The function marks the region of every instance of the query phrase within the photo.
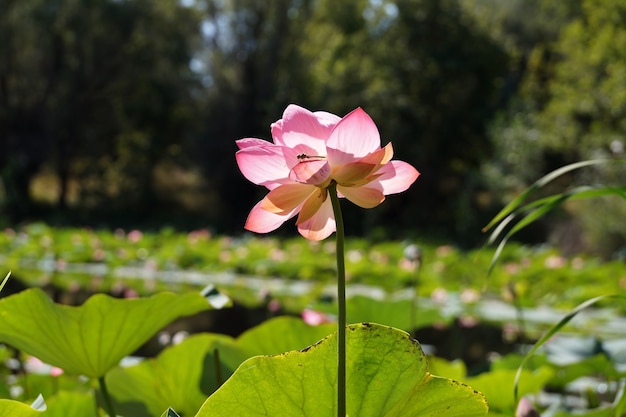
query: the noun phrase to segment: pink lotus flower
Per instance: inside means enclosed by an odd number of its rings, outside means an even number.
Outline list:
[[[336,182],[339,197],[344,197],[363,208],[372,208],[383,202],[386,195],[405,191],[419,176],[418,171],[408,163],[400,161],[391,161],[393,149],[390,143],[381,149],[379,132],[372,119],[360,107],[342,118],[326,112],[311,112],[296,105],[289,105],[284,112],[283,118],[271,125],[273,143],[261,139],[251,138],[241,139],[236,142],[240,150],[236,154],[237,163],[244,176],[253,183],[264,186],[271,191],[250,212],[245,226],[247,230],[259,233],[272,232],[290,218],[298,215],[296,224],[301,235],[310,240],[323,240],[335,231],[335,221],[331,202],[328,196],[328,187]]]

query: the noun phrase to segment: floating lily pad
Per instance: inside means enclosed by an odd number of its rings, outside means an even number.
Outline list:
[[[41,289],[34,288],[0,300],[0,340],[42,360],[47,363],[64,369],[66,373],[82,375],[94,378],[101,377],[124,357],[132,353],[163,327],[178,317],[193,314],[210,308],[210,304],[199,293],[176,294],[163,292],[149,298],[127,299],[116,299],[104,294],[91,296],[82,306],[74,307],[53,303]]]
[[[298,318],[286,316],[281,316],[266,321],[246,331],[237,338],[237,346],[246,351],[249,356],[277,354],[293,350],[299,350],[320,340],[336,330],[336,324],[324,324],[317,326],[313,326],[309,325],[302,320]]]
[[[461,381],[467,376],[467,371],[465,363],[462,360],[458,359],[451,361],[441,358],[433,356],[429,356],[429,368],[431,372],[439,376],[442,376],[456,380]]]
[[[157,357],[126,368],[115,368],[106,374],[107,384],[116,403],[116,410],[122,414],[138,417],[159,415],[164,408],[171,407],[184,415],[193,415],[207,398],[211,394],[226,380],[243,361],[254,355],[279,353],[291,350],[300,349],[318,341],[333,331],[337,325],[309,326],[299,318],[284,316],[268,320],[244,333],[236,339],[229,336],[214,334],[203,334],[192,336],[178,345],[167,348]]]
[[[0,417],[23,417],[40,416],[42,412],[34,409],[28,405],[20,402],[9,400],[0,400]]]
[[[493,410],[508,412],[513,412],[515,408],[516,404],[514,396],[514,385],[516,370],[497,369],[474,377],[469,377],[464,380],[475,388],[483,392]],[[543,366],[533,372],[526,370],[522,371],[521,382],[518,392],[520,396],[539,392],[554,375],[554,370],[546,366]]]
[[[97,410],[94,403],[94,398],[92,394],[88,392],[78,392],[62,391],[48,399],[48,409],[43,415],[43,417],[65,417],[69,416],[92,417],[99,417],[100,415]]]
[[[215,391],[224,380],[230,376],[238,365],[249,357],[235,346],[234,339],[228,336],[213,334],[203,334],[190,337],[181,343],[166,349],[156,358],[147,360],[127,368],[114,368],[106,376],[107,384],[116,404],[115,409],[123,415],[138,417],[159,415],[165,408],[170,407],[185,415],[193,415],[211,393]],[[215,367],[219,363],[219,370]]]
[[[471,388],[455,381],[431,375],[427,370],[427,360],[418,343],[405,332],[385,326],[364,323],[349,326],[347,332],[347,399],[348,415],[362,417],[375,416],[398,417],[426,416],[467,417],[487,414],[487,405],[482,395]],[[258,356],[245,361],[230,379],[204,403],[196,417],[244,416],[306,416],[327,417],[336,416],[336,381],[337,345],[336,334],[332,334],[318,343],[302,351],[295,351],[273,356]]]

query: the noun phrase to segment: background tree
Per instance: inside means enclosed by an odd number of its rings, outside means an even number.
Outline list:
[[[203,45],[196,53],[195,62],[203,79],[203,86],[198,91],[202,114],[200,123],[202,127],[190,140],[186,141],[184,150],[190,157],[204,179],[205,206],[203,212],[204,219],[222,233],[233,233],[241,231],[243,223],[250,208],[248,204],[258,190],[239,174],[234,157],[236,139],[251,136],[268,138],[269,124],[278,118],[282,111],[275,111],[271,104],[276,94],[276,75],[284,62],[280,57],[287,44],[294,41],[291,36],[295,22],[288,16],[295,3],[289,0],[279,0],[271,2],[259,2],[251,0],[202,1],[197,8],[203,12]]]
[[[523,62],[520,81],[508,108],[492,126],[492,136],[498,152],[484,167],[494,191],[508,200],[511,194],[548,172],[568,163],[591,158],[623,158],[626,128],[624,121],[626,57],[624,50],[626,39],[626,1],[578,2],[543,2],[543,16],[554,16],[553,21],[543,20],[543,30],[533,31],[542,34],[529,44],[515,43]],[[549,219],[546,227],[559,230],[565,228],[579,228],[573,239],[570,232],[566,241],[569,250],[594,249],[608,255],[626,244],[626,230],[620,226],[626,211],[624,204],[613,200],[596,199],[568,205],[566,210]],[[569,176],[556,185],[559,189],[574,183],[594,183],[623,184],[626,180],[626,172],[622,166],[604,166],[575,177]],[[520,30],[519,39],[533,39],[526,32],[535,26]],[[537,4],[535,10],[542,10]]]
[[[405,0],[395,1],[318,2],[304,30],[305,35],[298,52],[299,60],[307,70],[304,93],[296,94],[307,107],[328,109],[338,114],[344,114],[358,105],[370,113],[378,125],[385,141],[393,141],[397,153],[413,163],[422,173],[418,186],[408,194],[390,200],[374,212],[368,212],[366,217],[347,215],[348,219],[366,219],[351,228],[365,234],[372,234],[375,225],[384,223],[404,232],[411,228],[417,232],[453,236],[461,240],[478,231],[476,193],[480,186],[476,173],[481,160],[490,155],[485,124],[498,106],[498,82],[507,69],[507,57],[500,47],[480,32],[456,1]]]
[[[132,0],[7,0],[0,4],[0,175],[3,187],[2,211],[12,222],[27,219],[57,219],[87,224],[163,226],[210,227],[219,233],[239,233],[248,212],[262,191],[247,182],[236,169],[234,139],[253,136],[269,139],[269,126],[290,102],[343,115],[360,105],[374,118],[385,141],[393,141],[397,154],[420,169],[422,176],[414,188],[364,215],[353,216],[352,206],[345,211],[351,233],[374,237],[405,237],[428,234],[470,245],[481,239],[479,230],[503,201],[542,174],[565,163],[600,153],[613,156],[623,145],[623,1],[613,0],[597,5],[576,0],[388,0],[339,2],[328,0],[278,0],[270,2],[247,0]],[[59,183],[54,210],[34,204],[32,186],[44,175]]]
[[[15,218],[27,216],[32,205],[29,190],[30,181],[46,165],[57,174],[60,184],[58,206],[63,209],[67,204],[68,186],[71,178],[78,182],[82,207],[95,207],[114,201],[122,208],[134,207],[139,210],[154,201],[153,169],[171,154],[184,134],[185,125],[193,121],[193,107],[190,98],[194,81],[189,64],[199,24],[198,16],[189,9],[180,7],[176,1],[149,1],[115,2],[104,0],[4,1],[1,20],[3,65],[0,70],[0,129],[1,135],[0,170],[6,191],[5,210]]]

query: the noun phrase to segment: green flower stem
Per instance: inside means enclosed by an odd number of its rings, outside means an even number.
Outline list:
[[[98,378],[99,383],[104,405],[105,410],[109,417],[115,417],[116,415],[106,384],[104,376]]]
[[[337,334],[338,338],[337,342],[338,350],[337,405],[337,413],[338,417],[346,417],[346,311],[346,290],[345,267],[344,240],[344,226],[342,214],[336,188],[337,184],[334,181],[328,188],[332,204],[336,225],[336,246],[337,268],[338,296],[338,330]]]

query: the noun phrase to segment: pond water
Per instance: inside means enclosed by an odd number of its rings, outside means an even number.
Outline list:
[[[162,289],[177,290],[203,287],[211,285],[231,296],[235,302],[233,308],[208,313],[211,317],[203,317],[206,326],[193,325],[191,330],[219,332],[235,336],[269,317],[279,314],[299,315],[303,308],[321,305],[311,301],[322,299],[334,301],[335,286],[311,281],[301,281],[263,277],[245,276],[227,272],[215,273],[175,270],[154,270],[142,267],[122,267],[110,268],[102,264],[67,264],[62,271],[57,270],[54,262],[24,260],[2,295],[5,296],[27,286],[20,284],[19,277],[35,285],[46,285],[56,301],[75,305],[80,304],[95,291],[106,291],[120,297]],[[485,354],[490,351],[512,351],[514,343],[532,341],[564,317],[568,312],[545,306],[520,308],[497,298],[473,294],[470,298],[463,294],[449,292],[428,297],[416,296],[413,289],[404,289],[390,293],[379,287],[357,284],[348,284],[346,292],[349,299],[359,298],[368,300],[370,312],[363,317],[355,317],[356,321],[376,321],[416,332],[406,321],[407,310],[413,301],[416,315],[421,317],[421,334],[425,344],[449,344],[458,345],[460,341],[455,342],[440,335],[448,326],[465,329],[450,336],[463,338],[462,333],[476,333],[487,345],[480,349]],[[626,338],[626,318],[611,309],[586,309],[577,314],[565,329],[569,333],[606,340]],[[320,306],[332,312],[334,307],[331,302],[327,307]],[[396,308],[391,313],[388,306],[396,303]],[[272,306],[271,299],[282,301]],[[439,351],[450,351],[439,346]]]

